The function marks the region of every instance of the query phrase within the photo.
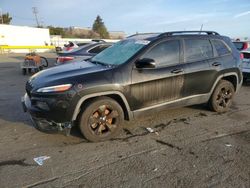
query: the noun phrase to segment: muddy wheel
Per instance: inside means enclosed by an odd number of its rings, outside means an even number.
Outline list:
[[[26,75],[27,71],[24,67],[22,70],[22,74],[25,75]]]
[[[121,128],[122,128],[122,124],[124,120],[124,114],[122,109],[120,105],[114,100],[108,97],[103,97],[96,99],[89,103],[83,110],[83,112],[80,119],[79,125],[81,132],[86,139],[90,141],[95,142],[102,141],[110,139],[114,137],[119,133]]]
[[[232,100],[234,96],[235,92],[235,91],[234,87],[232,83],[226,80],[221,80],[216,87],[210,99],[209,104],[210,109],[217,112],[222,113],[228,111],[229,108],[232,104]]]
[[[47,121],[33,118],[31,116],[31,119],[35,128],[40,131],[45,133],[50,134],[57,133],[58,131],[57,127],[55,126],[57,125],[50,125]]]

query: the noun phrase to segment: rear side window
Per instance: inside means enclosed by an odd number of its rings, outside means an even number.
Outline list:
[[[212,41],[217,52],[219,56],[225,55],[230,53],[230,51],[226,45],[220,40],[212,40]]]
[[[99,53],[108,47],[110,46],[108,45],[99,45],[101,46],[97,46],[90,50],[89,49],[89,53]]]
[[[159,43],[143,55],[141,58],[147,58],[154,59],[155,62],[157,67],[161,67],[166,66],[177,64],[180,62],[180,44],[178,40],[170,40],[172,41],[167,41]]]
[[[212,46],[209,40],[195,39],[185,39],[185,58],[186,62],[200,61],[203,60],[214,57],[213,56],[213,53]]]

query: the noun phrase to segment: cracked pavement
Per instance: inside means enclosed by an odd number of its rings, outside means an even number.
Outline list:
[[[22,112],[20,98],[25,92],[24,85],[28,77],[21,74],[19,65],[25,55],[19,54],[17,55],[1,55],[0,62],[0,177],[0,187],[67,187],[71,188],[96,187],[203,187],[250,187],[250,83],[245,84],[235,98],[233,105],[229,112],[222,114],[209,111],[205,105],[200,105],[176,109],[171,109],[136,120],[125,123],[122,134],[112,140],[98,143],[88,143],[81,135],[77,127],[72,130],[71,135],[67,137],[61,134],[46,134],[40,132],[33,127],[28,115]],[[41,156],[50,156],[42,166],[37,165],[32,158]],[[50,64],[54,62],[55,54],[45,54],[44,56],[49,57]],[[155,132],[150,133],[146,128],[151,127]]]

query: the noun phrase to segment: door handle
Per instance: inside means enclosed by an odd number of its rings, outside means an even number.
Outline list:
[[[171,73],[176,74],[183,73],[184,72],[183,69],[175,69],[171,71]]]
[[[221,65],[221,63],[217,62],[215,62],[211,65],[216,67]]]

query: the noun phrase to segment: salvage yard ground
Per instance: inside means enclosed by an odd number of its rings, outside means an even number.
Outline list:
[[[24,54],[16,55],[0,55],[0,187],[123,187],[233,187],[250,187],[250,83],[245,83],[235,99],[231,110],[223,115],[207,110],[205,105],[168,110],[142,119],[129,122],[124,125],[123,133],[114,140],[97,143],[89,143],[82,137],[77,128],[73,129],[69,137],[59,134],[50,135],[42,133],[34,129],[27,113],[23,113],[20,100],[25,91],[24,87],[28,77],[21,74],[20,65],[24,58]],[[33,158],[41,156],[50,156],[41,167],[34,162]],[[52,53],[42,55],[48,58],[51,66],[53,65],[56,55]],[[151,127],[155,132],[151,133],[145,128]]]

